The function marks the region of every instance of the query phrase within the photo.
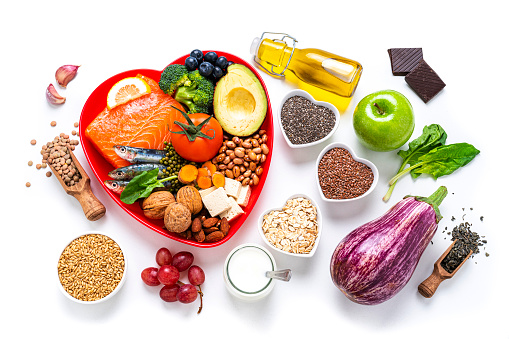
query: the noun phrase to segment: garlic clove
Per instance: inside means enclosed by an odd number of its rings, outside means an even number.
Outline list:
[[[55,77],[57,81],[60,86],[65,88],[70,81],[73,80],[77,73],[78,69],[81,66],[69,65],[65,65],[58,68],[55,74]]]
[[[49,85],[46,90],[46,97],[49,103],[57,105],[63,104],[66,100],[66,98],[61,96],[56,90],[53,84],[49,84]]]

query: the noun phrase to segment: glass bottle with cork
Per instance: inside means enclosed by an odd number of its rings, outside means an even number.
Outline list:
[[[251,52],[254,56],[254,61],[267,73],[277,77],[284,77],[290,73],[304,83],[338,95],[345,98],[350,98],[355,91],[362,73],[362,67],[360,63],[322,50],[313,48],[299,49],[295,47],[298,40],[285,33],[264,32],[260,38],[255,38],[252,43],[251,48]]]

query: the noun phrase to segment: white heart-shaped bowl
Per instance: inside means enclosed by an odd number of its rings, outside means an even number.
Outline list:
[[[289,147],[294,148],[301,148],[313,146],[322,142],[328,139],[335,133],[338,128],[340,121],[340,115],[338,110],[335,106],[330,103],[322,101],[318,101],[313,98],[308,92],[299,89],[295,89],[286,94],[282,101],[278,110],[277,116],[279,125],[283,135]],[[281,116],[282,109],[284,105],[288,99],[295,96],[300,96],[305,98],[312,102],[313,104],[331,109],[334,113],[335,117],[335,124],[331,131],[323,138],[313,142],[302,144],[295,144],[290,141],[283,127]]]
[[[109,236],[101,232],[92,231],[80,235],[74,238],[67,244],[59,255],[59,259],[57,267],[58,278],[58,286],[61,291],[66,297],[75,302],[83,304],[94,304],[101,303],[113,297],[121,288],[126,280],[127,266],[127,260],[125,252],[116,241]],[[82,262],[84,253],[88,255],[91,248],[84,245],[87,237],[99,235],[101,240],[107,240],[108,237],[113,243],[109,242],[105,243],[100,241],[95,241],[87,239],[94,244],[118,247],[122,255],[115,258],[105,259],[108,266],[119,264],[123,265],[122,276],[112,291],[100,298],[95,300],[84,300],[74,296],[62,285],[61,274],[66,275],[71,274],[70,280],[76,281],[75,286],[86,286],[87,277],[76,276],[76,274],[82,275],[86,275],[86,271],[82,272],[76,272],[74,265],[68,269],[60,267],[60,261],[63,257],[65,251],[67,256],[67,248],[72,252],[72,257],[65,261],[72,264],[75,259],[80,261],[79,264],[84,266],[91,264],[90,260],[97,265],[106,264],[100,260],[93,258],[85,263]],[[110,279],[109,275],[110,271],[102,273]],[[87,271],[99,272],[92,267]],[[103,259],[103,253],[98,253],[100,259]],[[83,247],[87,247],[85,251],[82,251]],[[85,283],[81,284],[82,279]]]
[[[262,239],[268,247],[278,252],[288,255],[298,257],[308,258],[312,257],[315,253],[317,249],[321,237],[322,229],[322,216],[318,204],[312,199],[308,196],[304,194],[294,194],[285,200],[285,201],[281,207],[269,209],[260,215],[258,222],[258,230]],[[273,211],[281,211],[284,206],[285,206],[287,201],[294,198],[303,198],[308,199],[311,203],[316,209],[317,223],[318,232],[315,239],[313,247],[309,253],[294,253],[282,250],[283,249],[278,248],[269,241],[265,235],[263,229],[263,223],[265,215],[266,215]]]
[[[336,142],[328,145],[322,150],[317,159],[315,171],[315,177],[319,192],[321,197],[324,201],[331,202],[345,202],[358,200],[363,198],[370,194],[374,189],[378,182],[379,177],[379,173],[377,167],[373,163],[366,159],[361,158],[357,156],[351,147],[346,144],[338,142]],[[321,187],[319,177],[318,170],[320,161],[327,152],[334,148],[343,148],[347,150],[352,156],[355,161],[362,163],[366,165],[372,170],[373,174],[373,181],[369,189],[363,194],[354,198],[344,199],[332,199],[326,198]]]

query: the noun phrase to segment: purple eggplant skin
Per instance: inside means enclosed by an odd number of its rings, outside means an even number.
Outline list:
[[[395,296],[409,281],[418,263],[421,256],[436,232],[441,217],[438,206],[447,194],[447,189],[442,185],[430,198],[416,197],[406,197],[391,208],[383,215],[357,228],[347,235],[337,246],[333,253],[330,265],[331,276],[334,283],[348,298],[354,302],[365,305],[375,305],[386,301]]]

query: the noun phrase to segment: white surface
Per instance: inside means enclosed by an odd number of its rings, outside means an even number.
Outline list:
[[[105,1],[46,1],[11,2],[3,8],[0,29],[2,38],[1,69],[2,122],[0,132],[4,153],[1,169],[2,187],[2,236],[0,242],[2,313],[0,331],[19,337],[46,335],[52,336],[138,338],[151,336],[186,337],[304,338],[321,332],[343,338],[441,337],[462,334],[470,337],[507,338],[507,200],[506,147],[507,133],[508,25],[501,1],[465,2],[427,1],[286,2],[254,1],[247,8],[239,2]],[[309,260],[274,254],[279,268],[292,268],[292,281],[278,283],[271,295],[257,304],[245,304],[231,297],[225,289],[222,274],[223,260],[235,246],[248,242],[263,243],[255,227],[260,212],[281,204],[286,197],[301,192],[320,202],[314,177],[315,159],[324,145],[304,150],[289,149],[275,123],[275,147],[266,185],[258,203],[246,223],[228,243],[213,249],[197,249],[165,238],[135,221],[117,207],[92,177],[92,189],[107,208],[106,217],[96,222],[87,221],[76,199],[66,195],[54,177],[47,178],[44,171],[26,166],[29,160],[39,163],[41,145],[62,132],[70,133],[88,96],[102,81],[122,71],[139,68],[162,69],[173,60],[195,48],[223,50],[248,60],[251,40],[265,31],[287,32],[299,39],[298,47],[316,47],[360,61],[365,69],[357,90],[336,134],[327,142],[342,141],[352,145],[358,155],[375,163],[381,173],[377,189],[369,197],[348,205],[320,203],[324,220],[324,233],[317,253]],[[442,183],[451,191],[440,207],[444,216],[432,244],[426,249],[408,285],[392,299],[372,308],[351,303],[331,282],[328,262],[337,243],[352,229],[380,215],[406,194],[430,195]],[[425,124],[440,123],[448,133],[448,143],[469,141],[482,151],[470,165],[436,181],[426,176],[414,182],[408,175],[399,182],[388,204],[381,202],[389,179],[401,164],[396,153],[375,153],[362,148],[356,139],[350,122],[355,105],[364,95],[386,88],[398,90],[408,97],[415,109],[417,126],[412,139],[418,136]],[[123,245],[129,262],[128,279],[120,292],[107,303],[92,305],[74,304],[59,292],[55,279],[58,254],[71,237],[92,230],[103,231]],[[198,305],[166,304],[159,299],[158,288],[144,286],[139,275],[144,268],[155,265],[155,252],[164,245],[174,252],[191,249],[206,275],[203,312],[197,316]],[[488,259],[483,251],[465,264],[452,280],[444,281],[433,298],[425,300],[417,291],[417,285],[431,273],[433,264],[450,242],[443,229],[451,230],[465,213],[474,230],[486,236]],[[388,47],[422,47],[425,59],[448,86],[428,104],[424,104],[406,84],[403,77],[391,76]],[[61,107],[49,107],[44,96],[45,88],[54,81],[54,71],[63,64],[82,64],[77,76],[62,93],[68,101]],[[274,110],[292,85],[259,72],[267,85]],[[80,147],[75,153],[86,171],[90,170]],[[49,127],[52,119],[58,122],[57,127]],[[29,145],[32,138],[39,142],[36,146]]]

